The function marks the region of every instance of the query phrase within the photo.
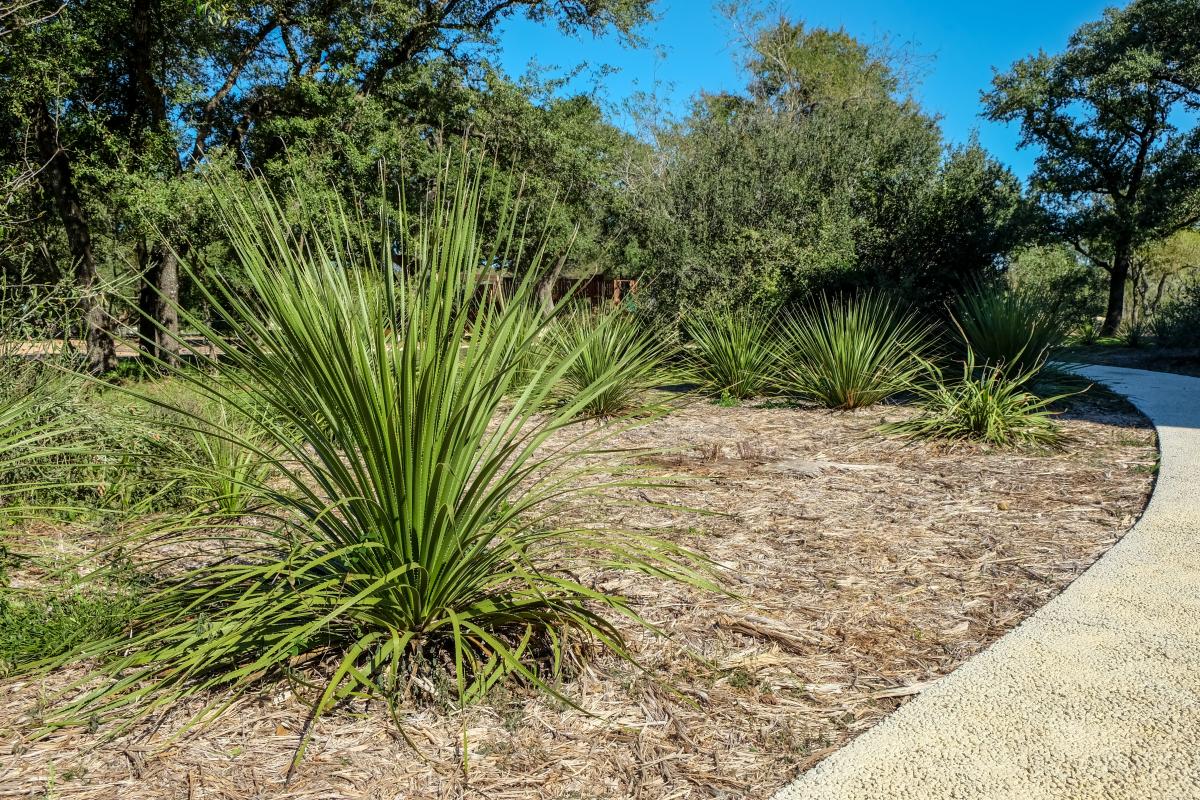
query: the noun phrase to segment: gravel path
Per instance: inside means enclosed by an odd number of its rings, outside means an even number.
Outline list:
[[[1086,367],[1081,373],[1129,397],[1154,423],[1159,435],[1162,462],[1154,494],[1140,522],[1112,549],[1060,595],[1008,635],[777,794],[774,800],[1135,800],[1200,798],[1200,378],[1113,367]]]

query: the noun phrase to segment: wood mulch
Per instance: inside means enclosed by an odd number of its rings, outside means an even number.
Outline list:
[[[359,705],[317,721],[311,746],[290,785],[283,786],[307,707],[280,686],[241,700],[216,722],[172,738],[188,715],[184,708],[158,726],[111,742],[79,729],[35,741],[26,737],[27,718],[45,688],[19,678],[0,684],[0,798],[380,798],[763,798],[958,666],[1056,595],[1129,529],[1149,498],[1156,459],[1154,430],[1131,409],[1110,399],[1078,400],[1062,422],[1071,438],[1064,452],[1005,452],[910,443],[883,437],[874,428],[911,411],[899,406],[840,414],[760,404],[729,409],[698,402],[621,436],[621,444],[672,451],[627,456],[680,485],[642,490],[650,501],[720,512],[703,516],[659,507],[610,506],[611,523],[656,530],[711,557],[727,580],[734,597],[614,573],[597,577],[601,586],[624,592],[668,637],[626,626],[631,645],[647,674],[611,656],[598,656],[562,687],[587,713],[517,687],[465,711],[413,708],[403,719],[408,743],[380,709]]]

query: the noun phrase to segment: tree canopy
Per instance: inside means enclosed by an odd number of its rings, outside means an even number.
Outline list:
[[[993,89],[983,96],[989,118],[1020,123],[1023,144],[1040,148],[1031,182],[1031,192],[1046,211],[1051,229],[1111,277],[1103,331],[1110,335],[1121,322],[1127,283],[1135,251],[1147,243],[1200,223],[1200,127],[1181,128],[1180,113],[1200,103],[1200,64],[1196,42],[1200,40],[1200,7],[1191,0],[1136,0],[1124,9],[1108,9],[1101,20],[1084,25],[1072,37],[1065,52],[1052,56],[1043,52],[1025,59],[995,77]]]

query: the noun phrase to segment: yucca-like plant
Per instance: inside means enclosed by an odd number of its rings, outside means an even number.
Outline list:
[[[263,501],[259,490],[266,485],[272,470],[272,459],[259,454],[272,446],[262,439],[222,403],[211,415],[209,424],[200,426],[189,425],[178,449],[182,476],[192,499],[202,507],[210,507],[223,516],[234,517],[245,514]]]
[[[1029,374],[1031,366],[1044,364],[1048,355],[1066,341],[1067,332],[1061,320],[1057,320],[1035,296],[1018,292],[1002,286],[983,286],[963,296],[956,302],[954,318],[964,343],[973,351],[974,357],[988,364],[1006,369],[1015,374]]]
[[[728,309],[698,312],[684,320],[684,329],[694,345],[689,358],[688,375],[710,393],[735,399],[747,399],[761,395],[774,379],[777,356],[772,318],[748,311],[739,312]]]
[[[220,320],[216,326],[185,312],[186,320],[224,352],[220,362],[204,364],[218,379],[179,370],[203,397],[241,415],[247,424],[224,431],[230,441],[271,464],[272,482],[247,474],[245,484],[274,507],[268,523],[253,530],[176,533],[194,545],[212,537],[206,562],[182,570],[165,557],[149,574],[165,573],[127,632],[75,649],[69,657],[95,659],[105,679],[56,707],[48,724],[114,719],[117,732],[144,716],[210,689],[223,688],[220,702],[285,672],[315,683],[311,711],[316,716],[348,698],[372,696],[393,704],[423,687],[446,685],[465,703],[509,675],[553,693],[555,676],[584,639],[628,654],[612,615],[641,619],[622,599],[572,576],[592,562],[707,584],[693,557],[655,538],[562,521],[568,509],[614,483],[584,478],[596,428],[570,425],[620,378],[617,370],[601,374],[561,405],[545,411],[550,390],[584,348],[567,350],[561,363],[543,359],[521,386],[514,385],[532,338],[517,309],[531,298],[538,254],[521,254],[534,267],[508,304],[481,298],[476,288],[483,269],[514,260],[507,235],[518,216],[514,206],[492,209],[502,234],[485,242],[480,229],[482,187],[477,176],[444,181],[421,214],[387,210],[373,243],[336,207],[323,211],[323,230],[285,224],[282,207],[260,183],[217,193],[224,225],[250,291],[215,288],[206,298]],[[202,429],[209,421],[165,400],[157,400]],[[382,303],[372,286],[385,274]],[[169,540],[158,530],[144,544]]]
[[[555,387],[555,394],[564,405],[578,405],[578,414],[598,418],[618,416],[644,408],[644,394],[658,383],[667,352],[664,340],[642,325],[638,319],[621,309],[595,309],[580,307],[562,315],[548,331],[550,357],[559,362],[562,373]]]
[[[968,350],[961,379],[955,382],[946,382],[938,377],[931,382],[918,388],[920,413],[914,418],[884,425],[884,431],[916,438],[977,442],[1002,447],[1021,445],[1056,447],[1061,445],[1062,433],[1053,420],[1052,404],[1070,395],[1062,394],[1051,397],[1038,397],[1024,387],[1038,371],[1040,363],[1021,373],[990,364],[979,365],[973,352]]]
[[[795,312],[783,319],[780,379],[785,391],[832,409],[853,409],[872,405],[909,388],[924,372],[922,355],[930,345],[931,329],[886,296],[879,294],[866,294],[852,300],[835,302],[823,296],[815,305]]]

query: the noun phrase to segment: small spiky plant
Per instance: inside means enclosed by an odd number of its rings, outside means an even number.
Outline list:
[[[853,409],[872,405],[909,388],[925,372],[921,356],[931,343],[931,329],[886,296],[872,293],[847,301],[835,301],[823,296],[814,306],[802,309],[785,318],[783,325],[781,384],[790,393],[832,409]]]
[[[752,398],[762,394],[774,379],[777,357],[772,318],[749,311],[726,309],[697,312],[684,320],[684,329],[694,346],[686,374],[712,395],[739,400]]]
[[[579,307],[561,316],[548,333],[551,356],[561,364],[562,374],[554,390],[563,404],[579,404],[580,415],[598,418],[614,417],[643,409],[645,394],[659,382],[660,372],[668,351],[663,339],[644,327],[638,319],[619,308],[595,309]]]
[[[1053,404],[1070,395],[1066,394],[1042,398],[1024,388],[1041,367],[1033,365],[1025,373],[1016,373],[992,364],[979,365],[973,351],[968,350],[960,381],[946,382],[937,377],[931,382],[918,388],[920,413],[915,418],[883,425],[884,431],[914,438],[977,442],[1000,447],[1027,445],[1056,448],[1062,445],[1063,437],[1060,428],[1053,421]]]

